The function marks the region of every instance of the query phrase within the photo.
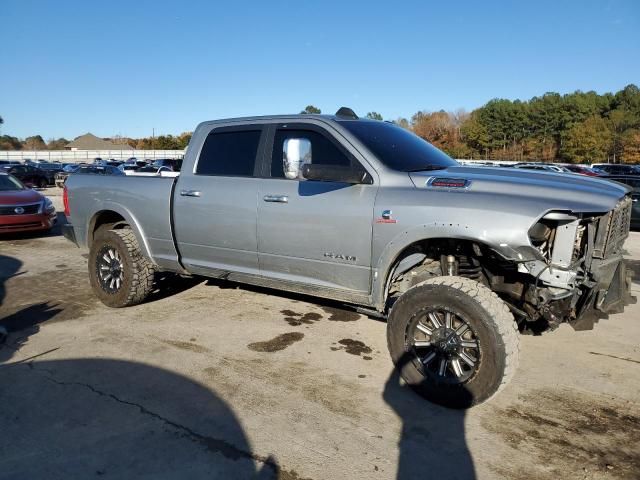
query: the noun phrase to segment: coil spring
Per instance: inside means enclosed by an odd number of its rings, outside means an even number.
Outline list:
[[[475,280],[479,280],[481,278],[482,274],[480,263],[476,258],[463,255],[459,255],[458,258],[458,275]]]

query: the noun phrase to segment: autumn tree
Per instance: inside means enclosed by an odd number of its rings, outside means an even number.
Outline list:
[[[21,141],[17,138],[12,136],[6,135],[2,135],[0,138],[0,151],[21,150],[22,146]]]
[[[594,163],[606,161],[611,150],[613,137],[606,120],[599,116],[595,115],[588,118],[584,121],[571,127],[563,136],[563,144],[560,153],[563,158],[569,162],[576,163]]]
[[[366,118],[374,120],[378,120],[381,121],[383,120],[383,116],[377,112],[373,111],[372,112],[368,112],[366,115]]]
[[[69,142],[67,139],[60,137],[62,138],[55,139],[51,138],[47,143],[47,149],[52,150],[63,150],[64,148]]]
[[[626,163],[640,163],[640,130],[630,129],[623,134],[621,140],[621,159]]]
[[[46,145],[41,135],[31,136],[26,138],[23,144],[24,150],[34,150],[32,151],[41,150],[46,150]]]
[[[304,110],[301,111],[300,114],[321,114],[321,110],[313,105],[307,105]]]
[[[410,125],[409,120],[403,117],[400,117],[393,121],[393,123],[401,127],[406,129],[410,129]]]
[[[190,141],[192,136],[192,132],[184,132],[177,137],[178,148],[181,149],[185,149],[188,145]]]

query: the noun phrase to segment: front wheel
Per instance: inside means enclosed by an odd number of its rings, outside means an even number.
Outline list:
[[[154,277],[154,268],[150,261],[142,255],[136,237],[130,229],[111,230],[103,229],[97,232],[90,249],[88,267],[91,286],[97,297],[107,306],[116,308],[130,306],[140,303],[147,297],[152,290]]]
[[[48,182],[45,178],[41,178],[38,182],[38,187],[42,189],[47,188],[48,184]]]
[[[519,340],[517,326],[506,304],[493,292],[485,286],[468,278],[453,276],[441,276],[426,281],[409,289],[396,301],[389,315],[387,330],[388,347],[393,360],[403,379],[421,395],[432,402],[451,408],[467,408],[487,400],[509,382],[516,370],[519,351]]]

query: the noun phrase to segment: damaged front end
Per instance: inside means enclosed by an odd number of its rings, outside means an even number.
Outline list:
[[[625,306],[637,300],[630,293],[632,273],[626,267],[623,257],[623,245],[629,234],[632,204],[631,196],[624,196],[613,209],[605,214],[577,214],[570,212],[553,211],[547,214],[531,227],[529,234],[537,259],[518,263],[517,272],[535,280],[514,283],[521,286],[517,292],[504,291],[511,297],[509,304],[519,318],[522,329],[537,333],[557,327],[561,322],[568,322],[577,330],[589,330],[600,318],[607,318],[608,314],[622,312]],[[507,284],[493,286],[497,290],[506,289]]]

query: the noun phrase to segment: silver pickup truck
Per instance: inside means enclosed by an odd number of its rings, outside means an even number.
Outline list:
[[[361,119],[344,107],[334,116],[306,115],[271,116],[202,122],[195,131],[178,178],[71,175],[64,189],[65,212],[70,223],[64,227],[65,237],[90,250],[88,266],[92,288],[103,303],[113,308],[140,304],[152,290],[155,272],[172,272],[225,279],[337,300],[368,314],[386,318],[389,353],[404,379],[427,399],[451,407],[464,408],[487,400],[513,377],[518,362],[519,332],[541,333],[567,321],[578,330],[593,328],[594,322],[622,309],[635,299],[629,295],[630,281],[623,259],[623,244],[628,235],[632,202],[627,188],[615,183],[575,175],[496,168],[465,168],[425,141],[392,123]]]

